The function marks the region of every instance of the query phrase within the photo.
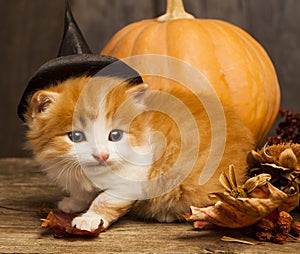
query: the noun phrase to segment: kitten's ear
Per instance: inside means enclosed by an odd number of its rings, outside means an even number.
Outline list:
[[[128,89],[126,92],[126,93],[134,99],[136,103],[141,104],[143,104],[145,96],[145,94],[148,88],[148,84],[144,83],[137,85]]]
[[[31,114],[31,118],[33,119],[37,117],[39,114],[46,113],[49,106],[52,103],[58,98],[59,94],[59,93],[47,91],[37,91],[33,96],[31,100],[30,105],[29,113]]]

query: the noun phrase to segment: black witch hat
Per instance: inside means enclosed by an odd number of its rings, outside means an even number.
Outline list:
[[[37,91],[66,80],[72,77],[79,77],[85,75],[92,76],[102,70],[98,75],[105,76],[111,76],[120,77],[130,81],[131,85],[143,83],[142,79],[138,73],[123,62],[113,57],[96,55],[92,53],[73,16],[67,1],[66,5],[64,33],[59,52],[58,57],[47,62],[40,67],[30,80],[19,103],[17,112],[19,117],[24,121],[25,121],[24,113],[25,114],[30,100],[33,94]]]

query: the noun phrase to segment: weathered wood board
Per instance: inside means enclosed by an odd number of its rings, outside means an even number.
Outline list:
[[[40,228],[41,223],[39,219],[43,216],[36,212],[40,206],[45,203],[52,208],[61,197],[62,193],[46,179],[32,160],[28,159],[0,159],[0,253],[115,253],[119,252],[128,253],[212,253],[241,254],[270,253],[274,254],[291,253],[297,253],[300,247],[300,242],[289,241],[282,245],[267,243],[252,246],[238,243],[231,243],[220,241],[223,235],[254,241],[253,239],[245,237],[244,233],[239,230],[228,230],[222,229],[206,231],[194,231],[190,223],[173,223],[169,224],[139,221],[133,218],[126,217],[115,223],[112,227],[97,238],[89,239],[78,238],[58,239],[53,238],[52,232]],[[4,209],[3,206],[17,209],[13,210]],[[30,212],[16,211],[22,210]]]

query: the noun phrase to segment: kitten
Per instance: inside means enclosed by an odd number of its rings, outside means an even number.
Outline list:
[[[220,154],[215,154],[216,158],[221,155],[222,160],[211,178],[203,185],[199,185],[199,178],[211,151],[212,133],[209,116],[195,94],[178,84],[164,88],[143,84],[132,86],[126,81],[113,77],[82,77],[72,78],[46,89],[38,91],[32,96],[25,118],[28,126],[28,148],[32,150],[36,158],[50,179],[71,195],[59,202],[58,208],[68,213],[86,211],[72,221],[72,225],[80,229],[94,231],[102,219],[106,229],[115,221],[130,211],[134,216],[147,219],[152,219],[162,222],[171,222],[178,219],[193,205],[198,207],[211,205],[212,201],[207,197],[210,192],[223,191],[218,179],[222,171],[226,171],[231,163],[235,165],[237,178],[240,183],[244,182],[246,170],[246,155],[253,147],[253,139],[249,131],[231,111],[225,109],[227,127],[224,152],[220,148]]]

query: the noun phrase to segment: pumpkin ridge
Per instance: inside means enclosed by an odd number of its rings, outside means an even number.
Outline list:
[[[144,25],[143,29],[139,30],[139,31],[136,35],[134,39],[135,48],[138,43],[137,43],[139,39],[143,38],[144,35],[147,34],[149,28],[150,29],[152,27],[156,27],[158,25],[156,21],[157,20],[151,20],[154,22],[149,22],[149,24],[145,25]],[[128,51],[129,52],[128,54],[129,56],[136,55],[138,54],[134,53],[133,52],[133,47],[131,47]],[[151,38],[153,38],[148,34],[147,36]],[[141,53],[137,53],[140,55]],[[148,52],[146,53],[147,55],[148,53]],[[142,53],[142,54],[146,54],[144,53]],[[162,24],[163,26],[163,23]]]
[[[268,55],[264,51],[259,43],[252,42],[250,39],[252,39],[251,35],[250,35],[242,30],[244,32],[241,34],[239,34],[240,28],[219,20],[215,20],[214,24],[220,27],[219,31],[224,31],[224,24],[228,30],[234,37],[238,38],[240,43],[244,45],[241,49],[246,55],[250,56],[249,61],[252,57],[254,59],[253,62],[260,66],[263,71],[269,76],[273,76],[273,73],[270,73],[269,69],[268,69],[270,61],[263,61]],[[254,115],[262,117],[259,121],[265,120],[263,119],[268,118],[268,127],[273,122],[275,118],[269,117],[273,115],[277,116],[274,113],[276,109],[270,109],[270,107],[257,107],[252,110],[258,111],[262,109],[265,111],[261,113],[255,111]],[[261,139],[266,135],[269,130],[258,129],[256,132],[257,141]],[[262,74],[262,78],[260,84],[264,84],[264,94],[270,95],[270,90],[266,88],[266,85],[271,83],[269,82],[264,82],[265,78]],[[263,103],[266,105],[270,104],[271,96],[263,96],[264,98],[268,97],[267,103]],[[249,75],[253,76],[255,69],[245,72]],[[258,100],[256,104],[261,104],[262,100],[261,98],[257,98]],[[249,125],[251,130],[256,128],[254,126]],[[250,48],[250,51],[247,51],[247,48]],[[276,88],[274,93],[276,94],[277,90]],[[259,93],[259,89],[256,93],[257,94]]]
[[[251,43],[249,44],[254,45],[255,49],[259,50],[260,53],[262,57],[258,57],[266,64],[264,65],[268,67],[269,68],[265,68],[269,73],[271,68],[273,74],[277,73],[276,72],[276,71],[271,60],[267,51],[255,40],[253,38],[250,34],[247,33],[242,29],[236,26],[234,32],[239,36],[240,36],[239,34],[240,33],[247,35],[242,38],[246,40],[246,44]],[[279,86],[277,86],[275,90],[276,90],[276,94],[279,95],[278,91]],[[275,83],[278,83],[277,76],[276,74],[275,77]],[[231,27],[232,25],[225,23],[226,26]],[[240,32],[238,33],[237,34],[237,31]]]
[[[256,58],[260,59],[264,64],[264,66],[268,66],[268,68],[263,68],[267,71],[270,71],[267,69],[272,69],[272,72],[275,73],[275,69],[269,57],[268,53],[260,44],[256,42],[252,36],[240,28],[236,26],[232,30],[232,25],[226,23],[224,24],[228,27],[238,36],[248,45],[249,43],[254,46],[253,47],[251,47],[255,49],[256,55],[258,55],[257,52],[258,49],[260,56]],[[246,36],[242,36],[238,33],[241,33]],[[277,79],[273,81],[277,82]],[[277,91],[278,91],[278,89],[274,89]]]
[[[165,28],[164,32],[166,39],[165,51],[164,51],[166,56],[169,56],[170,47],[168,41],[168,34],[169,22],[165,22],[164,25],[165,23]]]
[[[255,55],[256,59],[256,62],[258,62],[264,72],[272,74],[267,76],[272,76],[272,82],[279,84],[275,74],[275,70],[270,59],[269,60],[268,54],[263,48],[260,44],[253,40],[251,40],[247,37],[253,38],[250,34],[246,33],[238,27],[233,27],[232,25],[225,23],[226,27],[227,27],[237,36],[242,40],[244,44],[249,46],[253,49],[251,55]],[[277,114],[277,110],[279,106],[279,98],[275,106],[273,107],[265,107],[265,114],[258,114],[263,116],[261,118],[268,119],[266,125],[271,126],[275,119]],[[276,88],[273,86],[273,91],[270,91],[269,87],[264,89],[266,94],[273,94],[277,99],[278,95],[280,98],[278,86]],[[264,132],[260,132],[264,130],[261,128],[257,135],[263,137],[268,133],[269,130],[265,130]],[[272,96],[264,96],[265,98],[267,97],[268,99],[265,104],[270,106]],[[240,31],[243,35],[247,36],[241,36]],[[270,73],[270,69],[271,69],[273,73]],[[263,77],[263,81],[267,78]],[[263,82],[268,84],[271,82]]]
[[[152,19],[146,19],[148,20],[144,20],[133,23],[127,26],[116,33],[109,41],[103,49],[102,48],[101,54],[105,54],[109,55],[113,48],[118,48],[120,43],[123,43],[123,39],[127,36],[132,32],[137,30],[143,26],[148,22],[151,23]],[[135,41],[133,40],[132,40],[133,42]]]
[[[268,100],[265,105],[270,105],[271,101],[271,98],[274,97],[278,98],[275,102],[277,103],[272,107],[266,107],[267,113],[268,111],[267,124],[268,126],[272,126],[272,125],[276,118],[278,113],[278,110],[280,102],[280,89],[279,87],[275,69],[269,57],[267,52],[264,50],[262,46],[254,41],[249,40],[249,38],[245,37],[246,43],[248,43],[255,46],[259,51],[255,50],[256,54],[260,52],[260,56],[258,56],[258,58],[263,64],[264,68],[263,68],[265,72],[269,74],[269,78],[271,82],[278,85],[276,87],[272,86],[272,90],[274,91],[270,91],[270,86],[269,88],[265,90],[270,94],[271,92],[271,96],[267,96]],[[267,135],[268,130],[267,132],[266,130],[264,134],[263,132],[263,136]]]
[[[197,19],[196,21],[203,31],[207,34],[210,39],[212,45],[214,49],[214,60],[217,62],[218,66],[219,73],[220,75],[218,79],[224,86],[227,90],[229,89],[230,91],[230,84],[227,79],[225,73],[221,70],[223,70],[221,62],[217,54],[217,47],[215,43],[215,41],[213,37],[204,23],[206,23],[206,20],[201,19]],[[221,98],[219,98],[222,103],[223,106],[227,106],[232,104],[232,97],[230,93],[228,93],[228,97],[225,100]],[[213,22],[216,20],[209,20],[209,22]],[[225,103],[226,101],[226,105],[224,105]],[[216,90],[215,86],[214,89]],[[218,97],[220,97],[219,94]],[[230,102],[229,100],[230,98]]]
[[[220,33],[224,34],[224,37],[228,37],[228,31],[227,31],[224,29],[223,24],[226,23],[226,22],[218,20],[214,20],[213,26],[214,24],[216,31],[217,29]],[[232,27],[227,27],[227,28],[229,31],[231,39],[232,38],[238,38],[239,42],[244,38],[237,33],[235,33],[234,29],[230,29]],[[252,57],[251,53],[247,50],[247,45],[242,45],[244,46],[239,46],[239,49],[248,56]],[[252,71],[249,71],[247,68],[247,71],[245,71],[246,76],[248,77],[252,77]],[[246,64],[245,58],[243,58],[242,64]],[[220,68],[224,70],[225,70],[225,68]],[[226,75],[224,72],[224,76],[226,77]],[[220,59],[220,57],[216,57],[219,59]],[[252,58],[248,58],[249,60]],[[234,33],[234,37],[233,35]],[[222,67],[222,63],[221,66]],[[244,43],[244,40],[243,41]],[[236,46],[237,48],[237,45]],[[216,51],[217,53],[217,50]],[[257,60],[257,57],[256,58]],[[261,66],[261,63],[260,64]]]
[[[150,20],[149,18],[149,22],[145,24],[141,25],[143,26],[139,26],[135,29],[132,29],[128,34],[128,36],[130,39],[131,44],[128,44],[127,47],[127,55],[129,56],[133,56],[132,51],[133,53],[133,48],[135,47],[137,39],[138,39],[141,33],[143,33],[144,30],[152,25],[153,25],[153,20]],[[116,48],[119,48],[119,44],[122,44],[124,39],[124,37],[122,41],[121,39],[118,44],[117,43]],[[133,36],[131,35],[132,33],[133,35]]]

